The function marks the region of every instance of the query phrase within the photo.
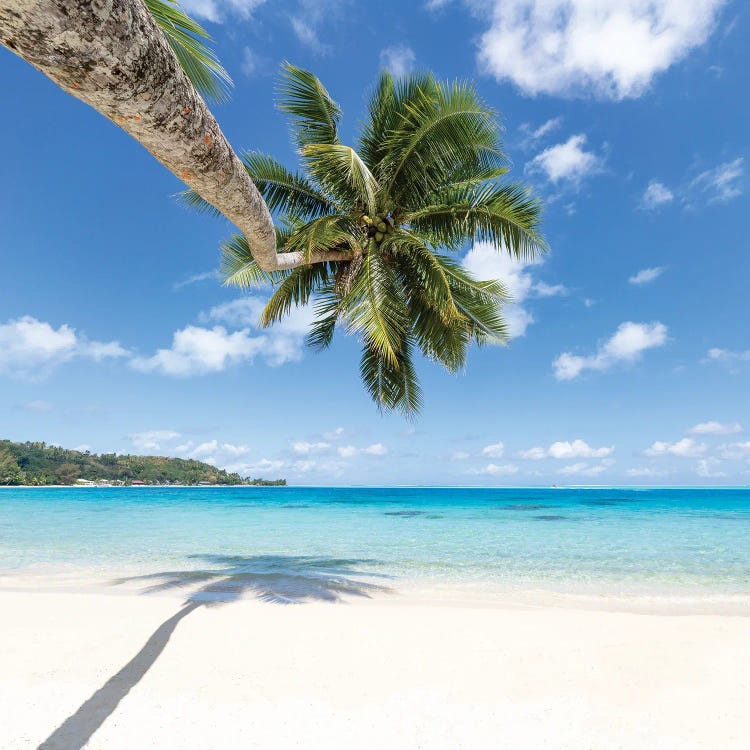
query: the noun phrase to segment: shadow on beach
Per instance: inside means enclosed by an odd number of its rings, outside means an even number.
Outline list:
[[[374,594],[391,592],[390,587],[363,579],[386,579],[385,575],[366,569],[377,565],[377,561],[300,556],[262,555],[258,556],[195,555],[190,557],[212,567],[162,572],[114,580],[113,585],[144,583],[142,594],[186,590],[186,597],[181,608],[157,628],[136,655],[119,671],[115,674],[38,746],[37,750],[81,750],[128,693],[138,684],[162,653],[179,622],[197,608],[219,606],[247,597],[253,597],[271,603],[288,605],[315,602],[339,603],[349,597],[370,597]]]

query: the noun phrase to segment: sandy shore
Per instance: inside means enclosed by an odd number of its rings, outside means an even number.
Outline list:
[[[112,750],[246,748],[657,748],[747,748],[750,698],[750,618],[737,616],[635,614],[541,606],[464,606],[379,599],[350,604],[313,603],[287,606],[243,600],[220,606],[187,605],[177,598],[96,593],[35,593],[0,591],[0,746],[6,750],[26,748]]]

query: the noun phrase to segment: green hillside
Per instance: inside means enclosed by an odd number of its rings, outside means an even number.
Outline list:
[[[100,455],[50,446],[42,442],[15,443],[7,440],[0,440],[0,485],[50,485],[57,484],[72,485],[82,480],[94,482],[102,481],[128,485],[135,483],[196,485],[202,483],[228,485],[250,484],[255,485],[286,485],[286,480],[243,479],[239,474],[231,473],[199,461],[168,457],[108,454]]]

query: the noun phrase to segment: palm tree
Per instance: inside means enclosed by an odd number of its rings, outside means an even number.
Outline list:
[[[508,171],[496,114],[482,102],[471,84],[438,82],[431,74],[412,75],[398,82],[383,72],[373,93],[356,148],[343,144],[338,137],[341,111],[319,80],[310,72],[285,63],[280,90],[280,108],[289,115],[304,174],[292,172],[268,155],[250,151],[240,156],[249,175],[277,220],[277,253],[345,254],[344,259],[270,272],[262,270],[243,236],[235,234],[223,246],[223,274],[227,284],[244,288],[272,283],[276,287],[262,314],[261,324],[267,327],[287,315],[293,307],[314,302],[317,315],[307,340],[316,350],[330,346],[337,326],[360,337],[362,344],[360,371],[366,388],[381,409],[398,409],[409,415],[419,410],[421,399],[413,358],[416,349],[454,373],[465,365],[470,344],[498,343],[508,338],[500,307],[509,297],[500,281],[479,281],[463,268],[455,254],[477,239],[487,241],[516,258],[530,259],[546,248],[540,232],[540,206],[524,186],[503,180]],[[184,201],[198,209],[213,210],[197,193],[187,191]]]

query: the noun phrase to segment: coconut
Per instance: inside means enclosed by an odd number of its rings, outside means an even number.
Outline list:
[[[380,242],[383,240],[384,236],[385,235],[381,232],[376,232],[375,237],[376,242]]]

